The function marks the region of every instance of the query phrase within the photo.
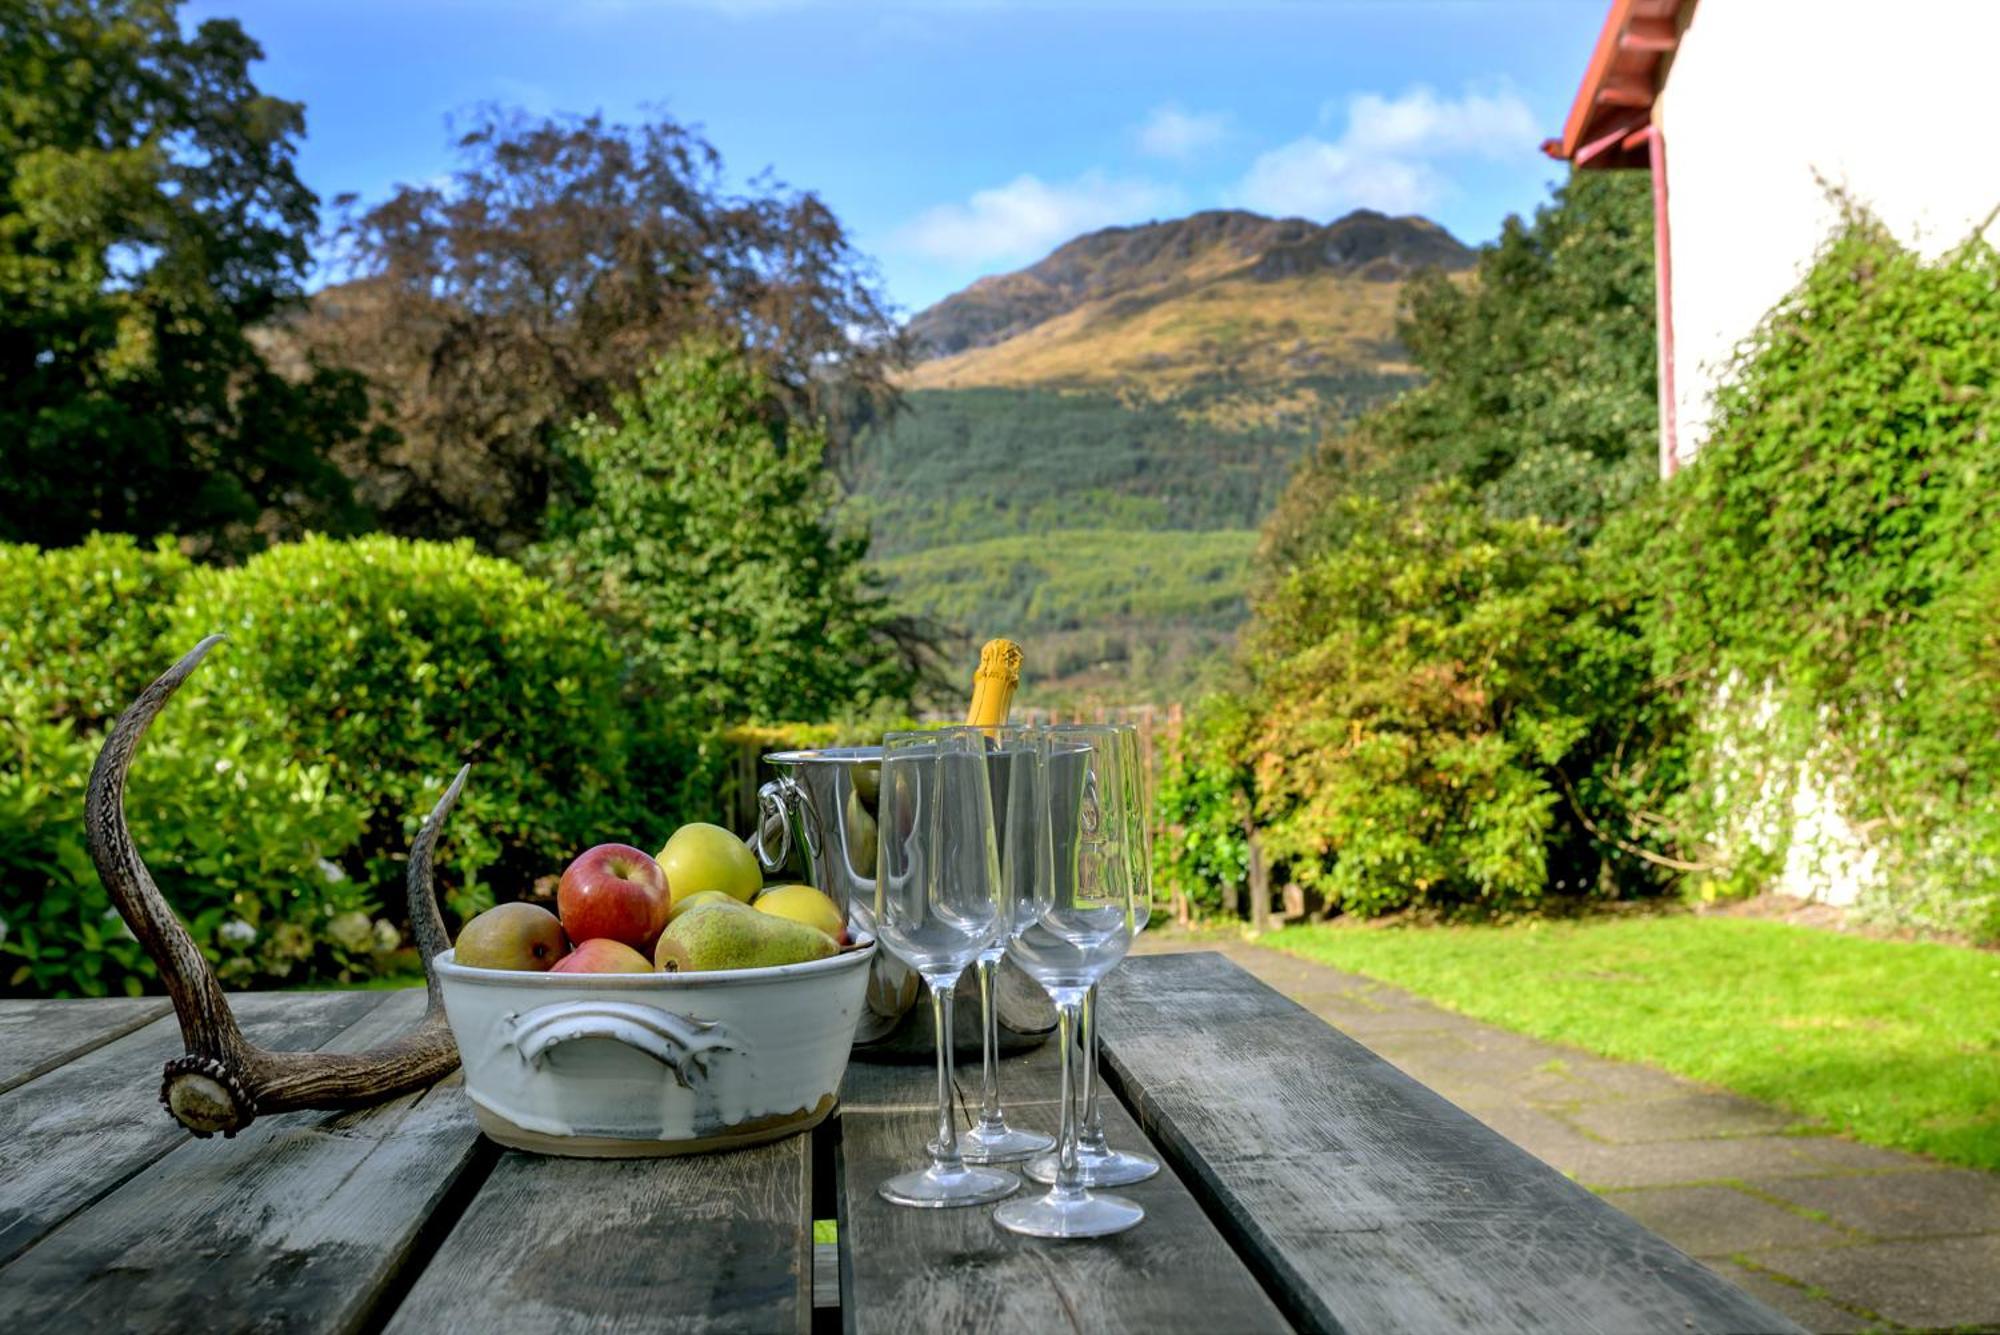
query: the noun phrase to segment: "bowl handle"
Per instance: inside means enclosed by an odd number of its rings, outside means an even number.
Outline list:
[[[715,1022],[704,1022],[640,1003],[603,1000],[569,1001],[549,1004],[507,1019],[507,1041],[528,1065],[538,1070],[550,1050],[565,1042],[581,1039],[604,1039],[619,1042],[654,1058],[672,1071],[682,1088],[691,1088],[691,1078],[706,1078],[708,1054],[715,1051],[732,1051],[736,1048],[726,1028]]]

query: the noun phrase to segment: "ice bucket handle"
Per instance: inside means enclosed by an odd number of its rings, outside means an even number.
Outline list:
[[[688,1089],[692,1077],[706,1077],[709,1053],[736,1047],[725,1029],[717,1023],[697,1020],[641,1003],[593,1000],[557,1002],[508,1019],[508,1042],[529,1066],[539,1068],[552,1048],[577,1039],[610,1039],[646,1054],[670,1069],[681,1086]]]
[[[801,829],[795,836],[794,821],[803,821],[810,818],[802,789],[790,776],[782,776],[762,785],[758,791],[759,817],[752,847],[764,872],[768,874],[778,872],[787,863],[796,837],[803,839],[810,855],[816,843],[816,831]],[[774,825],[777,831],[777,851],[772,853],[768,836]]]

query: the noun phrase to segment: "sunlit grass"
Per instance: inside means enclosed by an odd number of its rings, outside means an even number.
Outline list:
[[[1861,1140],[2000,1170],[2000,954],[1947,945],[1884,941],[1771,922],[1721,917],[1665,916],[1563,923],[1375,930],[1331,925],[1294,926],[1264,937],[1261,943],[1406,988],[1464,1014],[1619,1059],[1639,1061],[1768,1102]]]

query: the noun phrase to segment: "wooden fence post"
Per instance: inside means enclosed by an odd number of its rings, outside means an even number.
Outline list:
[[[1245,827],[1248,845],[1248,865],[1250,922],[1253,933],[1261,934],[1270,928],[1270,896],[1269,873],[1257,829],[1246,821]]]

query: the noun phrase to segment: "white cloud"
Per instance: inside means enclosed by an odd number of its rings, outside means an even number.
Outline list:
[[[1330,103],[1322,109],[1322,124],[1332,123],[1344,109],[1346,127],[1335,140],[1308,135],[1258,156],[1232,193],[1237,203],[1269,213],[1327,218],[1362,206],[1398,214],[1432,207],[1449,193],[1450,180],[1442,165],[1456,159],[1501,160],[1532,157],[1538,142],[1535,116],[1521,98],[1509,88],[1486,93],[1468,90],[1456,98],[1441,97],[1435,90],[1419,84],[1393,99],[1371,91],[1350,96],[1343,105]]]
[[[1025,173],[1004,185],[974,192],[966,202],[933,206],[898,231],[899,245],[930,258],[967,264],[1038,258],[1057,245],[1081,233],[1116,224],[1143,220],[1180,209],[1180,191],[1147,180],[1110,178],[1094,170],[1066,183],[1049,183]]]
[[[1170,103],[1155,108],[1138,131],[1138,147],[1147,155],[1170,159],[1185,159],[1221,141],[1228,130],[1226,113],[1190,113]]]

